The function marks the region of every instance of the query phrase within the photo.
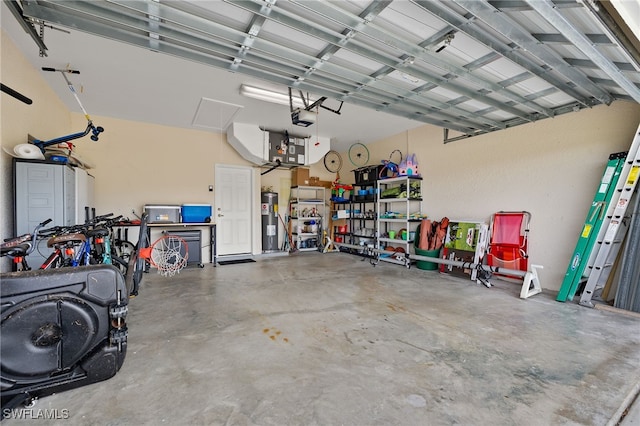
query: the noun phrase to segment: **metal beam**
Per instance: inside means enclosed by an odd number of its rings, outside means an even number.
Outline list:
[[[361,29],[361,33],[391,47],[423,60],[427,63],[445,70],[458,78],[462,78],[489,91],[498,93],[541,114],[551,117],[551,111],[543,106],[534,103],[515,93],[505,89],[489,81],[482,79],[449,61],[445,60],[439,55],[402,38],[391,32],[386,30],[372,22]],[[357,17],[329,2],[317,0],[291,0],[301,6],[320,15],[329,17],[334,21],[339,22],[343,25],[353,27],[359,23]],[[526,118],[527,114],[514,108],[508,108],[511,114]],[[405,72],[418,78],[425,79],[417,70],[412,69]],[[451,82],[449,88],[455,91],[459,91],[460,87]],[[481,102],[491,103],[485,99]],[[476,92],[475,97],[479,97]],[[528,118],[533,120],[536,118]]]
[[[546,20],[557,29],[579,49],[596,64],[603,71],[608,75],[622,88],[640,104],[640,92],[620,71],[612,62],[599,52],[587,38],[580,32],[562,15],[558,11],[550,1],[546,0],[524,0]]]
[[[516,43],[523,49],[530,54],[535,56],[562,74],[567,78],[580,86],[580,88],[588,92],[602,103],[609,104],[614,100],[608,93],[592,83],[584,74],[569,66],[556,53],[544,48],[531,34],[524,29],[516,22],[503,13],[493,7],[488,2],[477,0],[451,0],[470,12],[489,25],[495,30],[510,40]],[[533,3],[539,4],[535,0],[528,3],[531,7]]]
[[[521,117],[531,122],[537,119],[530,114],[504,104],[455,83],[446,78],[414,68],[409,70],[406,66],[397,65],[403,62],[402,57],[391,59],[381,55],[348,36],[348,43],[343,43],[342,48],[364,56],[390,68],[378,70],[381,74],[388,73],[393,70],[398,69],[423,80],[473,98],[479,101],[505,110],[511,114]],[[362,86],[342,95],[338,100],[347,102],[350,97],[361,91],[365,87],[369,87],[374,91],[378,88],[398,95],[397,103],[411,97],[417,102],[428,104],[434,104],[421,96],[416,97],[416,93],[392,86],[384,80],[371,76],[366,77],[362,74],[360,79],[351,78]],[[285,13],[280,13],[275,6],[268,17],[297,30],[309,33],[310,29],[313,29],[312,35],[328,43],[340,43],[340,40],[332,40],[325,34],[329,31],[321,27],[316,28],[313,22],[304,23],[288,17]],[[229,2],[254,13],[259,13],[258,4],[245,0],[226,0]],[[340,75],[341,71],[336,69],[336,65],[325,61],[322,65],[322,70],[327,71],[335,69],[336,74]],[[490,84],[491,89],[503,90],[499,86],[474,77],[474,81],[485,86]],[[529,107],[537,111],[541,110],[545,114],[551,114],[550,110],[546,110],[537,104],[530,104]],[[351,16],[352,21],[340,23],[346,26],[353,25],[361,17]],[[512,95],[520,102],[529,103],[527,99],[519,95]],[[389,110],[393,102],[380,107],[380,110]],[[469,76],[469,72],[458,67],[457,72]],[[343,78],[349,78],[346,73],[352,70],[342,70]],[[367,32],[374,24],[369,23],[366,27]],[[305,1],[304,5],[309,7],[309,2]],[[480,122],[487,120],[482,118]],[[483,126],[478,122],[479,127]],[[463,112],[468,115],[468,111]]]
[[[572,43],[563,35],[559,33],[532,33],[531,35],[537,40],[544,43],[555,43],[571,45]],[[603,34],[584,34],[585,37],[590,40],[591,43],[595,44],[612,45],[614,44],[609,37]]]
[[[446,2],[442,2],[426,0],[416,0],[416,4],[443,20],[454,27],[459,31],[464,33],[482,43],[489,48],[499,53],[531,73],[532,76],[536,76],[556,87],[582,104],[586,106],[592,106],[600,102],[589,99],[561,80],[555,77],[544,68],[524,55],[518,50],[516,45],[511,45],[507,44],[474,23],[474,19],[465,17],[453,11],[446,6]]]
[[[41,37],[38,33],[34,27],[32,23],[28,22],[23,14],[23,10],[16,0],[10,0],[5,2],[5,3],[16,19],[25,32],[32,38],[38,47],[42,56],[47,56],[46,52],[48,50]]]
[[[564,58],[563,58],[566,62],[572,66],[581,68],[598,69],[602,69],[595,63],[589,59]],[[629,71],[633,72],[636,71],[634,66],[632,64],[624,62],[611,62],[621,71]]]

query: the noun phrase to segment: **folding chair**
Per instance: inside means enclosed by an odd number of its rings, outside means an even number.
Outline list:
[[[517,212],[505,212],[501,211],[494,214],[491,219],[489,248],[487,255],[487,265],[514,270],[528,271],[528,237],[531,214],[525,211]]]

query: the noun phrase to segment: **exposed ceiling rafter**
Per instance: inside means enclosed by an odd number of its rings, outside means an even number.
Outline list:
[[[223,8],[207,2],[148,0],[84,0],[69,2],[46,0],[9,1],[13,13],[42,49],[46,48],[33,23],[52,23],[235,72],[294,89],[442,127],[470,137],[622,99],[640,102],[640,69],[627,40],[617,40],[617,31],[606,26],[590,5],[570,0],[531,0],[521,1],[453,0],[446,2],[415,0],[411,2],[373,1],[362,5],[356,2],[329,2],[317,0],[226,0]]]

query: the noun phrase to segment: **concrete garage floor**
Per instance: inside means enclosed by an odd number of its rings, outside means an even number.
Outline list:
[[[173,279],[146,273],[139,296],[130,302],[128,355],[121,371],[108,381],[40,399],[33,409],[68,410],[69,419],[58,421],[66,425],[601,425],[620,415],[620,409],[640,383],[640,319],[555,301],[555,292],[543,293],[521,301],[517,284],[496,280],[493,289],[433,272],[382,263],[374,267],[356,257],[340,253],[301,253],[290,256],[260,259],[256,263],[185,269]],[[46,424],[45,420],[6,420],[4,425]]]

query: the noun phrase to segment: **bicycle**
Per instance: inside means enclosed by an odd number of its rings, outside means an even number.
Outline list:
[[[84,224],[64,227],[55,227],[42,231],[43,235],[51,235],[47,242],[47,247],[53,249],[53,251],[42,264],[39,269],[44,270],[62,267],[76,267],[82,265],[90,265],[91,241],[85,236],[86,228]]]
[[[113,233],[111,237],[112,243],[112,253],[116,256],[127,262],[132,254],[133,254],[136,248],[135,244],[134,244],[128,240],[128,229],[124,229],[124,239],[122,235],[123,231],[121,228],[118,228],[114,237]],[[118,223],[114,223],[114,227],[118,225]]]
[[[36,226],[32,234],[26,234],[13,238],[8,239],[0,244],[0,257],[8,256],[12,258],[15,270],[18,271],[28,271],[32,269],[28,264],[26,257],[35,250],[38,235],[41,228],[45,226],[53,220],[51,219],[47,219]]]
[[[93,249],[91,252],[91,263],[102,264],[111,264],[117,267],[123,275],[126,275],[128,267],[128,261],[122,258],[115,253],[115,248],[112,244],[113,225],[122,219],[122,216],[112,217],[112,212],[110,214],[99,216],[92,221],[95,226],[94,228],[86,231],[87,236],[93,240]]]

